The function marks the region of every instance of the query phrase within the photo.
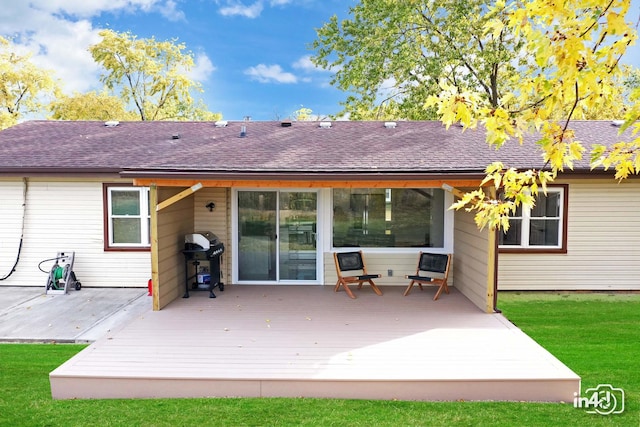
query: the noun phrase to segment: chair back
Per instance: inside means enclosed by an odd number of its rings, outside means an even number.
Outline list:
[[[364,265],[361,251],[357,251],[355,252],[342,252],[336,253],[337,260],[340,271],[364,270]]]
[[[435,272],[445,274],[447,273],[450,258],[448,254],[421,253],[419,264],[419,271]]]

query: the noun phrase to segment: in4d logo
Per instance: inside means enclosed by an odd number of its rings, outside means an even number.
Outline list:
[[[608,384],[601,384],[597,386],[598,387],[586,389],[583,396],[578,396],[576,392],[573,402],[575,408],[585,408],[587,413],[594,413],[602,415],[619,414],[624,411],[624,391],[619,388],[615,388]]]

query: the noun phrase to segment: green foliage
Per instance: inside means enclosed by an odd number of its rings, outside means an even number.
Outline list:
[[[14,46],[6,39],[0,36],[0,130],[16,124],[26,114],[38,112],[42,109],[44,98],[51,96],[55,93],[57,86],[53,78],[53,72],[39,68],[33,64],[29,55],[21,55],[16,52]]]
[[[386,0],[370,0],[349,8],[353,18],[339,22],[335,15],[317,31],[317,37],[312,46],[315,51],[312,61],[320,67],[335,71],[332,83],[340,89],[354,93],[344,101],[345,111],[353,119],[436,119],[436,108],[424,108],[425,101],[432,95],[440,93],[440,84],[455,87],[460,92],[475,90],[489,105],[496,105],[499,98],[513,80],[518,62],[519,43],[505,30],[487,34],[484,26],[492,19],[506,19],[498,12],[487,13],[491,1],[479,0],[394,1]]]
[[[138,119],[138,116],[131,112],[126,111],[124,102],[119,98],[110,95],[104,92],[98,93],[93,91],[85,93],[77,93],[71,96],[60,95],[49,106],[51,114],[51,119],[58,120],[99,120],[104,121],[113,120],[117,120],[121,121]]]
[[[532,206],[535,200],[510,190],[519,186],[522,192],[531,192],[534,179],[543,186],[555,179],[557,174],[573,167],[591,147],[585,147],[571,128],[571,120],[626,116],[621,130],[633,125],[639,131],[640,103],[640,89],[634,83],[635,72],[618,65],[627,46],[637,38],[635,29],[625,21],[630,3],[625,0],[573,0],[562,2],[545,0],[499,1],[492,5],[489,14],[496,17],[485,23],[485,30],[496,37],[506,31],[514,37],[514,46],[520,47],[519,56],[528,60],[521,61],[517,73],[510,76],[510,80],[495,102],[488,102],[482,91],[471,87],[464,91],[450,85],[441,84],[441,92],[427,101],[427,106],[437,109],[439,117],[448,126],[459,121],[464,127],[473,128],[481,124],[486,131],[487,144],[498,148],[512,139],[522,143],[525,135],[536,132],[540,137],[536,144],[545,163],[544,171],[515,171],[507,166],[500,171],[492,170],[485,181],[497,184],[496,189],[509,195],[504,198],[487,197],[481,189],[467,196],[456,207],[476,211],[477,225],[493,228],[508,228],[508,213],[521,204]],[[630,141],[625,141],[612,147],[596,146],[590,154],[592,167],[614,168],[618,180],[640,172],[640,137]],[[504,175],[499,181],[496,174]],[[530,184],[520,186],[525,180]]]
[[[194,104],[191,92],[202,92],[200,84],[187,77],[187,72],[194,67],[193,55],[185,50],[185,45],[170,41],[159,42],[154,39],[139,39],[129,32],[120,33],[110,30],[104,30],[99,33],[103,40],[89,48],[94,60],[104,68],[105,72],[100,79],[109,90],[115,92],[127,104],[132,106],[139,115],[139,120],[196,120],[204,118],[217,119],[222,116],[207,112],[202,103]]]
[[[601,416],[573,408],[572,404],[511,402],[428,402],[265,398],[261,399],[229,398],[197,399],[95,400],[52,401],[47,374],[84,347],[73,345],[0,344],[0,425],[15,426],[172,426],[216,425],[223,426],[402,426],[554,426],[637,426],[640,415],[640,373],[634,364],[640,351],[640,296],[632,294],[592,294],[510,293],[500,292],[498,304],[507,317],[582,377],[584,389],[606,383],[622,388],[626,395],[625,413],[619,415]]]

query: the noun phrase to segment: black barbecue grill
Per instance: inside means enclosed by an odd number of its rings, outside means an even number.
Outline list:
[[[220,242],[217,236],[211,232],[199,232],[185,235],[185,240],[183,253],[185,258],[185,293],[182,298],[189,298],[189,289],[195,290],[206,289],[210,292],[209,298],[217,298],[212,289],[218,287],[222,292],[224,289],[224,285],[221,281],[221,258],[224,251],[224,244]],[[205,264],[203,269],[199,266]],[[206,264],[208,261],[208,270]]]

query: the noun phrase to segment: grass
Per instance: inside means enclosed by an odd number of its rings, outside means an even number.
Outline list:
[[[626,396],[625,413],[618,415],[602,416],[574,408],[571,403],[471,402],[420,402],[314,399],[159,399],[137,400],[85,400],[55,401],[51,399],[47,374],[84,347],[79,345],[25,344],[0,344],[0,426],[242,426],[510,426],[640,426],[640,373],[638,358],[640,351],[640,295],[615,294],[502,293],[499,306],[506,316],[582,377],[583,389],[605,383],[624,389]]]

